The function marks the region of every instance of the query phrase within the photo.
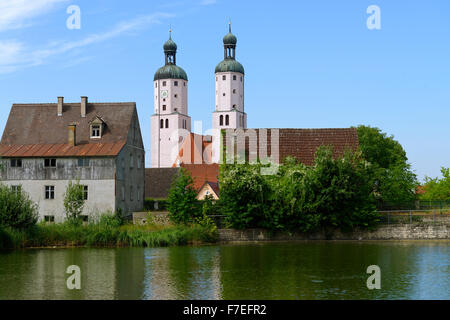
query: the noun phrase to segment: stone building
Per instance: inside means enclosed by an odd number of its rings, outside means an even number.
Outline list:
[[[84,189],[86,202],[83,213],[84,218],[110,211],[114,212],[120,209],[125,217],[143,208],[145,188],[145,154],[135,102],[123,103],[88,103],[88,97],[81,97],[81,103],[64,103],[64,97],[59,97],[57,103],[37,104],[13,104],[9,117],[0,142],[0,154],[2,165],[0,172],[1,183],[8,185],[13,189],[20,188],[29,194],[32,200],[38,204],[40,219],[59,222],[64,220],[65,214],[63,203],[64,194],[69,181],[79,180]]]

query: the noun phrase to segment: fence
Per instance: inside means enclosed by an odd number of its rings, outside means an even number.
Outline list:
[[[379,203],[377,206],[378,210],[383,211],[406,210],[412,210],[416,211],[425,210],[437,210],[450,209],[450,200],[445,201],[435,200],[419,200],[410,202],[402,203]]]
[[[377,211],[380,215],[380,224],[407,224],[422,223],[445,224],[450,224],[450,208],[448,209],[420,210],[403,210],[381,211]]]

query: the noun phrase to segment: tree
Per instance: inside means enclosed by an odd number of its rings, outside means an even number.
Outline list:
[[[441,167],[441,172],[443,177],[440,180],[438,177],[434,178],[426,177],[425,180],[424,189],[425,193],[419,197],[423,200],[438,200],[445,201],[450,200],[450,168]]]
[[[17,229],[26,229],[36,224],[38,217],[38,207],[20,187],[14,190],[11,187],[0,184],[0,226],[11,227]]]
[[[75,182],[69,181],[64,197],[64,204],[66,216],[67,220],[72,223],[76,223],[76,224],[80,223],[80,216],[83,210],[85,203],[83,186],[77,181]]]
[[[169,193],[167,203],[167,207],[170,219],[176,223],[182,223],[186,224],[192,222],[201,215],[201,203],[196,199],[197,193],[193,186],[193,180],[189,173],[186,169],[180,168],[179,172],[173,181]]]
[[[412,171],[405,151],[399,142],[395,140],[393,136],[388,136],[378,128],[362,125],[357,128],[360,147],[363,156],[371,165],[370,174],[373,180],[373,186],[375,194],[379,203],[384,204],[399,204],[411,202],[415,199],[415,189],[418,184],[416,174]]]

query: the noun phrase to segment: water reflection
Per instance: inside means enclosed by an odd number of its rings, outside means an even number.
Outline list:
[[[401,242],[313,242],[231,245],[198,247],[98,249],[46,249],[18,251],[0,254],[0,299],[243,299],[450,299],[450,259],[448,241],[407,241]],[[373,264],[380,266],[382,274],[382,290],[368,290],[366,286],[366,268]],[[66,286],[66,267],[74,264],[80,266],[82,290],[68,290]]]

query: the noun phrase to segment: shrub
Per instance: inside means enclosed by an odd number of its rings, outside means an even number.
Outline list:
[[[36,224],[38,217],[38,207],[21,188],[13,191],[10,187],[0,184],[0,225],[17,229],[26,229]]]
[[[351,230],[357,227],[373,227],[378,220],[373,193],[373,182],[367,173],[370,168],[370,164],[363,160],[359,153],[348,153],[342,158],[334,159],[332,150],[322,146],[317,151],[314,165],[309,167],[297,162],[293,159],[286,159],[275,176],[266,176],[260,175],[260,165],[227,165],[221,167],[221,189],[220,206],[222,213],[226,215],[230,225],[235,228],[245,228],[260,227],[272,230],[289,230],[307,232],[315,231],[319,229],[339,228],[344,231]]]
[[[167,208],[169,212],[169,216],[172,221],[176,223],[182,223],[186,224],[194,221],[196,217],[200,216],[201,212],[200,202],[196,199],[197,193],[193,187],[193,179],[185,169],[181,168],[176,178],[172,183],[169,193],[167,203]]]
[[[64,197],[64,203],[66,218],[69,223],[77,224],[81,224],[80,216],[83,210],[84,204],[85,204],[83,187],[79,184],[79,180],[75,182],[69,181]]]

